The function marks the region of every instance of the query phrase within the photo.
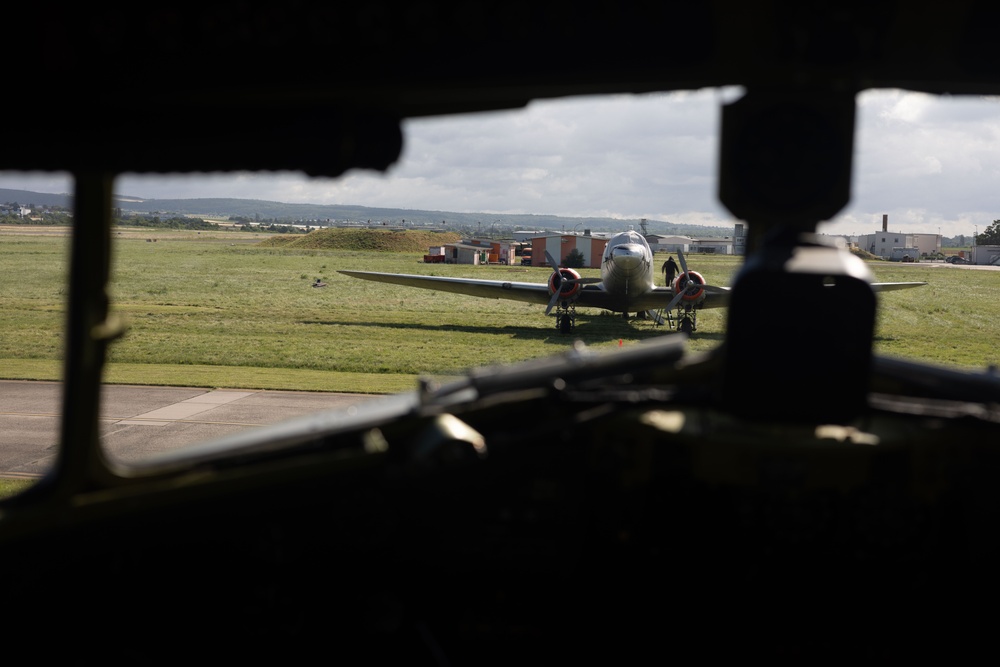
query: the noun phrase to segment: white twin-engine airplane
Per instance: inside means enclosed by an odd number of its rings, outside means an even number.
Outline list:
[[[573,269],[562,267],[546,251],[546,256],[553,271],[546,283],[535,283],[357,271],[338,271],[343,274],[362,279],[489,298],[499,298],[546,305],[546,316],[555,308],[556,327],[563,333],[570,333],[575,325],[575,306],[592,307],[620,313],[626,318],[632,313],[645,314],[659,324],[668,324],[687,334],[696,329],[696,310],[728,306],[730,288],[708,285],[701,274],[687,269],[683,253],[678,253],[682,270],[669,286],[659,287],[654,284],[653,253],[645,239],[636,231],[624,231],[616,234],[609,239],[602,256],[600,278],[583,278]],[[876,291],[921,286],[923,282],[906,283],[872,283]],[[672,313],[676,309],[676,326]]]

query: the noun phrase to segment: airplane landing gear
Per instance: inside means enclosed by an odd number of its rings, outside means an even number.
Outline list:
[[[555,317],[556,321],[556,328],[563,334],[571,333],[575,327],[575,305],[569,304],[568,306],[563,303],[557,308]]]
[[[687,334],[691,334],[697,329],[696,322],[696,311],[689,307],[683,311],[679,311],[678,316],[677,328],[681,332]]]

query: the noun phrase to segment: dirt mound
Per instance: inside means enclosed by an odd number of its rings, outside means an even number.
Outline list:
[[[860,249],[855,248],[851,248],[851,252],[856,256],[864,260],[876,260],[881,258],[867,251]]]
[[[265,247],[274,247],[323,250],[331,249],[348,250],[366,250],[392,252],[426,252],[430,246],[456,242],[461,239],[458,234],[449,232],[431,232],[410,230],[356,229],[344,228],[318,229],[304,235],[283,235],[266,239],[257,245]]]

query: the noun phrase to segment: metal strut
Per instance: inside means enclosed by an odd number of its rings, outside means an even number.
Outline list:
[[[677,330],[685,333],[691,333],[697,330],[697,310],[691,306],[686,306],[684,310],[678,309]]]
[[[562,333],[570,333],[575,327],[575,304],[563,302],[559,303],[556,309],[556,319],[555,317],[556,328]]]
[[[668,328],[674,329],[675,323],[672,315],[669,309],[664,308],[659,311],[659,320],[654,320],[657,327],[658,326],[665,323]]]

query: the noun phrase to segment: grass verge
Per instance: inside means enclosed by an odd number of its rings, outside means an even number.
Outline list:
[[[418,375],[357,373],[301,369],[263,368],[222,366],[154,364],[112,363],[105,367],[105,382],[109,384],[121,384],[249,389],[261,389],[373,394],[398,393],[417,388]],[[31,359],[0,359],[0,379],[60,381],[62,376],[62,365],[59,361]]]
[[[13,496],[23,491],[36,483],[37,479],[8,478],[0,477],[0,500]]]

